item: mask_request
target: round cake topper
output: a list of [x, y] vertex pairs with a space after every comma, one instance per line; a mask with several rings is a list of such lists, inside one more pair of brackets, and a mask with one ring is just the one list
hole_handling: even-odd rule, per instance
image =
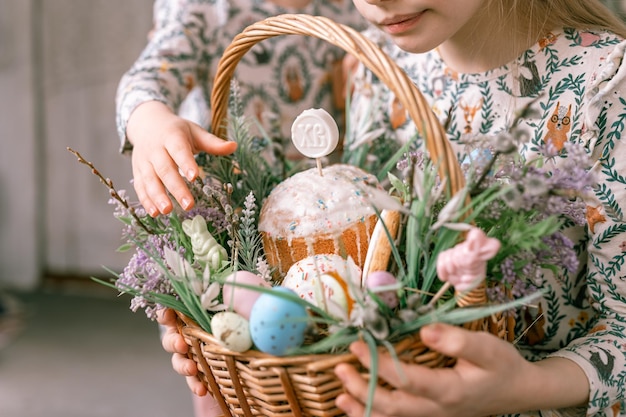
[[337, 146], [339, 139], [339, 132], [337, 124], [331, 115], [323, 109], [309, 109], [302, 112], [293, 122], [291, 131], [292, 137], [292, 141], [297, 150], [307, 157], [314, 158], [319, 158], [330, 154]]

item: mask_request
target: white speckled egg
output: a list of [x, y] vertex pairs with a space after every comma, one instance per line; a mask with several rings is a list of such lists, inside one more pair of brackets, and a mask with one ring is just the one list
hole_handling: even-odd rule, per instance
[[398, 280], [394, 275], [387, 271], [371, 271], [367, 277], [365, 285], [370, 291], [374, 292], [381, 301], [391, 308], [395, 308], [398, 304], [399, 301], [397, 291], [392, 290], [384, 291], [377, 291], [377, 287], [389, 286], [398, 284]]
[[351, 258], [345, 259], [338, 255], [327, 254], [325, 255], [314, 255], [301, 260], [292, 265], [282, 283], [283, 287], [290, 288], [303, 299], [323, 309], [333, 316], [345, 317], [349, 315], [353, 302], [348, 281], [359, 288], [361, 284], [361, 270]]
[[250, 333], [249, 324], [246, 319], [234, 312], [225, 311], [216, 313], [211, 320], [211, 329], [212, 333], [222, 346], [234, 352], [244, 352], [250, 349], [253, 345]]
[[304, 340], [308, 317], [305, 307], [298, 302], [286, 299], [277, 294], [279, 292], [294, 293], [285, 287], [275, 287], [272, 293], [264, 293], [255, 302], [250, 314], [250, 331], [253, 342], [260, 351], [278, 356], [283, 355], [291, 349], [300, 347]]
[[253, 273], [246, 271], [237, 271], [227, 277], [223, 286], [222, 292], [224, 304], [249, 321], [251, 308], [262, 292], [235, 285], [229, 285], [229, 283], [238, 283], [269, 288], [272, 286], [261, 277]]

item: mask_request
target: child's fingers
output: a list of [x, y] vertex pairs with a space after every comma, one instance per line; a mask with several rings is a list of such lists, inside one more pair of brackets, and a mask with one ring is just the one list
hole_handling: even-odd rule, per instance
[[[350, 417], [360, 417], [365, 415], [365, 405], [358, 400], [354, 397], [347, 393], [343, 393], [337, 397], [336, 402], [337, 407], [344, 411], [345, 414]], [[380, 414], [373, 412], [372, 411], [371, 416], [376, 416]]]
[[193, 181], [199, 174], [199, 169], [193, 154], [197, 153], [198, 129], [206, 133], [201, 127], [191, 122], [185, 121], [183, 125], [178, 127], [180, 129], [169, 133], [165, 145], [168, 157], [171, 161], [178, 175], [181, 175], [189, 181]]
[[342, 382], [345, 389], [346, 393], [338, 397], [336, 401], [337, 406], [343, 410], [350, 416], [360, 416], [364, 415], [364, 409], [369, 400], [372, 402], [372, 416], [384, 415], [407, 416], [425, 416], [432, 417], [436, 415], [437, 408], [435, 403], [427, 398], [417, 397], [400, 390], [390, 389], [377, 385], [372, 399], [369, 394], [369, 383], [358, 373], [354, 367], [346, 364], [340, 364], [335, 368], [335, 372]]
[[356, 370], [353, 366], [346, 364], [338, 364], [335, 369], [336, 374], [342, 382], [346, 393], [337, 397], [336, 402], [337, 407], [341, 409], [349, 416], [360, 416], [364, 415], [364, 403], [367, 399], [368, 388], [367, 383], [363, 378]]
[[[432, 369], [428, 367], [403, 363], [398, 363], [392, 356], [385, 352], [379, 351], [377, 367], [378, 376], [387, 382], [395, 388], [403, 391], [417, 397], [420, 397], [426, 400], [439, 400], [449, 393], [450, 387], [454, 386], [458, 377], [455, 372], [449, 368]], [[351, 352], [355, 354], [361, 363], [369, 369], [371, 365], [371, 358], [368, 346], [363, 342], [355, 342], [350, 347]]]
[[[354, 367], [348, 364], [339, 364], [335, 369], [336, 374], [342, 382], [347, 394], [343, 396], [338, 397], [336, 401], [337, 406], [343, 410], [349, 415], [359, 416], [363, 415], [364, 407], [369, 398], [369, 384], [367, 380], [360, 375]], [[385, 389], [378, 387], [375, 394], [376, 401], [388, 402], [383, 398], [387, 397]]]
[[177, 175], [171, 159], [164, 150], [159, 150], [149, 159], [144, 159], [142, 154], [138, 151], [134, 151], [132, 155], [133, 177], [134, 187], [138, 198], [148, 213], [154, 217], [159, 213], [166, 214], [170, 212], [173, 207], [169, 197], [166, 192], [166, 186], [160, 177], [170, 171], [171, 175]]
[[185, 376], [186, 381], [189, 388], [195, 395], [202, 396], [207, 395], [207, 390], [203, 383], [197, 378], [198, 371], [197, 364], [183, 355], [175, 354], [172, 357], [172, 368], [179, 374]]
[[151, 158], [152, 172], [150, 171], [150, 167], [142, 167], [146, 170], [142, 173], [140, 177], [143, 182], [145, 192], [152, 200], [156, 204], [159, 211], [164, 214], [169, 213], [172, 209], [172, 204], [166, 192], [166, 188], [179, 203], [183, 209], [187, 210], [193, 207], [193, 198], [186, 183], [180, 173], [179, 168], [169, 153], [169, 148], [167, 152], [158, 152]]
[[136, 162], [133, 153], [133, 161], [132, 165], [133, 177], [133, 184], [137, 197], [139, 201], [146, 211], [150, 216], [155, 217], [159, 214], [159, 210], [156, 203], [151, 198], [146, 191], [145, 187], [145, 183], [143, 179], [142, 172], [146, 168], [140, 168], [140, 164]]
[[184, 355], [176, 353], [172, 355], [171, 361], [173, 369], [179, 374], [185, 376], [196, 376], [198, 372], [197, 366], [195, 362]]
[[186, 381], [189, 388], [196, 396], [202, 397], [206, 395], [207, 395], [208, 391], [207, 389], [201, 381], [195, 376], [188, 376], [190, 377], [186, 377]]
[[176, 326], [176, 314], [174, 310], [170, 308], [162, 308], [156, 311], [157, 319], [158, 323], [164, 326]]
[[197, 378], [198, 371], [197, 364], [183, 355], [175, 354], [172, 357], [172, 368], [179, 374], [185, 376], [186, 381], [189, 388], [195, 395], [200, 396], [206, 395], [208, 391], [202, 382]]
[[420, 334], [422, 341], [430, 348], [450, 357], [465, 360], [481, 368], [486, 369], [493, 367], [494, 362], [492, 358], [508, 356], [510, 345], [485, 332], [475, 332], [464, 329], [458, 326], [447, 325], [442, 323], [438, 323], [422, 328]]
[[194, 152], [204, 151], [212, 155], [227, 155], [231, 154], [236, 150], [237, 146], [236, 142], [224, 140], [208, 132], [198, 125], [192, 123], [188, 123], [194, 140]]
[[188, 350], [188, 346], [185, 341], [183, 337], [179, 334], [174, 326], [164, 325], [165, 331], [162, 335], [162, 345], [165, 351], [170, 353], [181, 354], [186, 354]]

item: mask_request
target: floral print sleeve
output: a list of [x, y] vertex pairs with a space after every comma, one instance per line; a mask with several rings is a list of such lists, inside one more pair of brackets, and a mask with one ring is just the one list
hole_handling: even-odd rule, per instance
[[[494, 137], [508, 129], [520, 109], [527, 107], [531, 111], [519, 124], [520, 153], [528, 160], [545, 155], [546, 149], [552, 148], [560, 153], [555, 166], [568, 160], [568, 142], [580, 144], [592, 161], [597, 184], [586, 200], [586, 216], [581, 225], [568, 224], [563, 232], [572, 242], [578, 256], [577, 267], [553, 271], [544, 270], [538, 283], [545, 294], [537, 305], [520, 310], [516, 318], [517, 347], [530, 361], [552, 356], [567, 358], [578, 364], [588, 377], [590, 385], [588, 406], [575, 409], [535, 411], [522, 416], [584, 416], [609, 417], [626, 416], [624, 400], [626, 385], [626, 276], [623, 272], [626, 248], [626, 143], [626, 82], [625, 41], [610, 33], [564, 29], [551, 32], [513, 62], [485, 73], [461, 74], [448, 67], [435, 50], [424, 54], [409, 54], [394, 46], [377, 31], [369, 34], [404, 69], [419, 88], [444, 126], [461, 162], [471, 159], [479, 137]], [[415, 136], [414, 125], [387, 87], [369, 72], [361, 67], [354, 78], [355, 94], [350, 115], [351, 131], [347, 133], [344, 160], [375, 170], [403, 143]]]
[[[364, 28], [364, 21], [354, 8], [350, 0], [312, 0], [301, 9], [288, 9], [280, 7], [267, 0], [156, 0], [154, 8], [154, 27], [148, 44], [119, 84], [117, 96], [117, 127], [124, 151], [131, 149], [125, 135], [127, 122], [133, 110], [141, 103], [152, 100], [161, 101], [177, 112], [207, 128], [209, 119], [209, 102], [212, 80], [222, 53], [236, 35], [249, 25], [270, 16], [286, 13], [301, 13], [326, 16], [338, 22], [359, 29]], [[239, 96], [246, 115], [257, 119], [270, 138], [289, 138], [291, 123], [299, 113], [308, 108], [319, 107], [333, 111], [333, 80], [344, 52], [324, 41], [307, 36], [281, 36], [262, 41], [253, 47], [238, 63], [235, 77], [239, 86]]]

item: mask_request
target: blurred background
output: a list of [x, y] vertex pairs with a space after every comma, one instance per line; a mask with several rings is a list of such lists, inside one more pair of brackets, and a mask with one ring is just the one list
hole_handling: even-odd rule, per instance
[[[65, 149], [69, 146], [82, 154], [120, 189], [131, 189], [130, 159], [118, 153], [119, 144], [115, 129], [114, 99], [118, 81], [144, 47], [151, 24], [152, 0], [0, 0], [0, 235], [0, 417], [170, 416], [192, 416], [189, 394], [182, 378], [172, 372], [168, 355], [160, 348], [157, 327], [140, 313], [132, 314], [126, 297], [116, 298], [114, 291], [94, 284], [90, 277], [110, 278], [103, 266], [121, 271], [130, 255], [116, 252], [120, 242], [120, 224], [113, 216], [106, 188]], [[626, 11], [626, 0], [605, 0], [617, 12]]]
[[119, 154], [119, 141], [116, 133], [114, 100], [118, 81], [144, 47], [152, 21], [152, 0], [0, 0], [0, 239], [0, 417], [67, 417], [192, 416], [191, 397], [183, 378], [173, 372], [168, 354], [161, 348], [157, 326], [142, 314], [129, 311], [129, 297], [116, 297], [116, 292], [93, 282], [90, 277], [110, 278], [103, 265], [120, 271], [131, 255], [119, 252], [121, 223], [113, 217], [113, 207], [107, 204], [109, 191], [66, 148], [78, 150], [120, 189], [131, 189], [130, 158]]

